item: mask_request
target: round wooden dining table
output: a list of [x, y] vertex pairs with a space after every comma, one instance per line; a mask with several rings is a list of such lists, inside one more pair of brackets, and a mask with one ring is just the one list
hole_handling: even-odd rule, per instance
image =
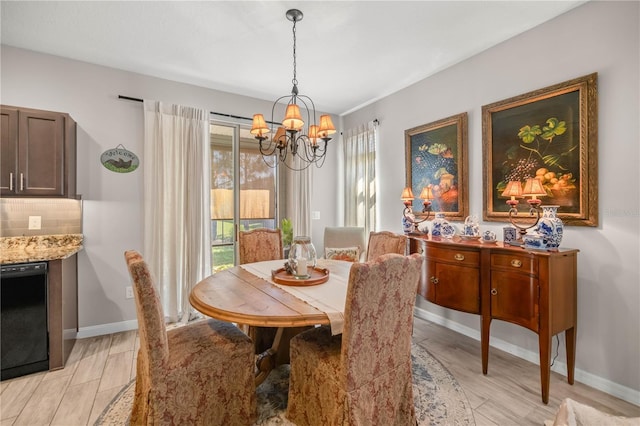
[[[249, 272], [240, 265], [214, 273], [202, 280], [191, 291], [189, 299], [192, 306], [206, 316], [251, 327], [278, 327], [272, 347], [258, 357], [257, 364], [259, 370], [256, 377], [256, 384], [260, 383], [276, 365], [289, 362], [289, 341], [291, 337], [310, 326], [331, 324], [328, 316], [325, 312], [298, 298], [272, 282]], [[330, 270], [329, 281], [334, 277], [340, 277], [347, 280], [352, 263], [341, 261], [324, 261], [323, 266]]]

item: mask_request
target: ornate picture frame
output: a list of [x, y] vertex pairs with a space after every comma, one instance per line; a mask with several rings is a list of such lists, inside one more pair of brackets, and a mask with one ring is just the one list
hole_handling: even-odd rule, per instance
[[[448, 220], [464, 220], [468, 215], [469, 210], [468, 185], [468, 120], [467, 113], [465, 112], [436, 121], [409, 129], [405, 131], [406, 186], [411, 187], [414, 194], [418, 197], [424, 187], [430, 185], [434, 197], [431, 201], [431, 211], [436, 212], [442, 212]], [[416, 198], [413, 202], [414, 211], [422, 211], [422, 199]]]
[[488, 221], [508, 221], [509, 206], [501, 195], [509, 180], [523, 181], [528, 177], [535, 177], [541, 180], [547, 196], [541, 198], [543, 205], [558, 205], [558, 216], [567, 225], [598, 226], [597, 131], [597, 72], [588, 75], [490, 104], [482, 106], [483, 152], [483, 220]]

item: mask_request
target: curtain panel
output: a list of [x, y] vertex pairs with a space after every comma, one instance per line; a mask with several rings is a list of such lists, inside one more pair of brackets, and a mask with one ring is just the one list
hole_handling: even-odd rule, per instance
[[165, 314], [170, 322], [187, 321], [193, 311], [188, 300], [190, 292], [194, 285], [210, 273], [211, 266], [210, 219], [210, 149], [208, 137], [209, 114], [206, 110], [145, 100], [144, 109], [144, 255], [157, 281], [161, 300]]
[[377, 126], [373, 121], [347, 131], [343, 146], [345, 182], [344, 215], [344, 226], [364, 227], [366, 236], [376, 228], [376, 203], [377, 193], [376, 168]]
[[[297, 170], [286, 169], [287, 188], [286, 197], [286, 209], [292, 222], [294, 236], [305, 236], [312, 237], [310, 190], [313, 186], [313, 176], [312, 172], [314, 165], [302, 170]], [[300, 169], [303, 165], [299, 158], [294, 158], [291, 167]], [[289, 157], [286, 161], [292, 161]]]

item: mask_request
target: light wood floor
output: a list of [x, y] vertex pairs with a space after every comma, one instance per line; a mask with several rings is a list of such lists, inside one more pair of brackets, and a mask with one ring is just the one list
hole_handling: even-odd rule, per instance
[[[533, 364], [494, 348], [490, 349], [489, 372], [487, 376], [481, 375], [480, 342], [416, 317], [414, 329], [414, 341], [424, 347], [447, 367], [463, 388], [472, 407], [477, 425], [542, 425], [545, 419], [551, 419], [562, 399], [568, 397], [613, 414], [634, 417], [640, 416], [640, 408], [577, 382], [574, 386], [568, 385], [565, 377], [552, 372], [549, 405], [544, 405], [540, 399], [539, 368]], [[135, 358], [138, 343], [135, 331], [78, 340], [64, 370], [38, 373], [1, 382], [0, 409], [0, 426], [17, 425], [62, 425], [67, 426], [92, 425], [106, 406], [124, 385], [135, 377]]]

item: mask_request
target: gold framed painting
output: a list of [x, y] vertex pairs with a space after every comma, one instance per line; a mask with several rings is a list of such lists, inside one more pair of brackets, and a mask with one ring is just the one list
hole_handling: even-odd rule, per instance
[[[433, 197], [431, 201], [431, 211], [444, 213], [447, 220], [465, 220], [469, 210], [468, 199], [467, 112], [405, 130], [406, 187], [412, 187], [413, 194], [419, 195], [424, 187], [430, 187]], [[413, 202], [413, 211], [422, 211], [422, 200], [416, 198]]]
[[509, 181], [519, 181], [524, 183], [527, 178], [536, 178], [540, 180], [547, 194], [541, 198], [543, 205], [557, 205], [559, 218], [567, 225], [598, 226], [597, 133], [597, 72], [585, 76], [497, 102], [482, 107], [483, 149], [483, 219], [487, 221], [508, 221], [509, 206], [502, 194]]

